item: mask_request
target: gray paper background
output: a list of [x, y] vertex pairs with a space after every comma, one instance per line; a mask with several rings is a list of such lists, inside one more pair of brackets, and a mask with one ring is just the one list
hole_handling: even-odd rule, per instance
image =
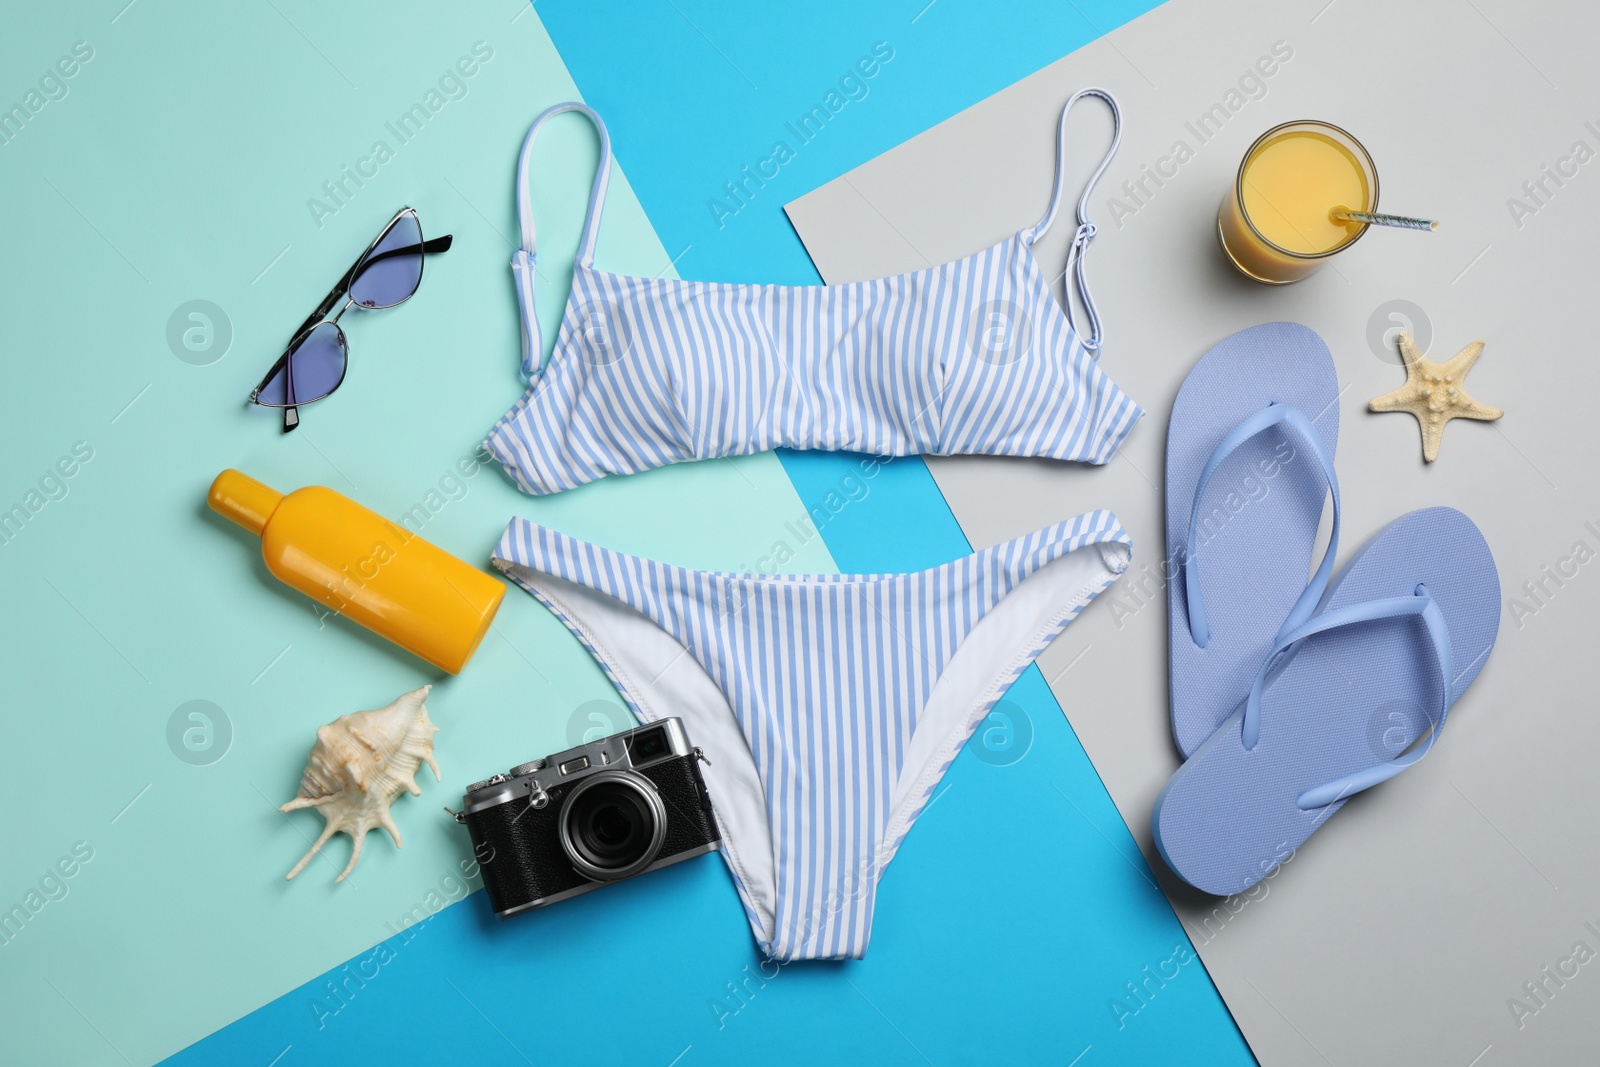
[[[973, 546], [985, 546], [1092, 507], [1114, 508], [1135, 539], [1135, 563], [1120, 585], [1045, 653], [1040, 665], [1253, 1049], [1265, 1064], [1540, 1064], [1600, 1062], [1600, 963], [1572, 960], [1578, 942], [1600, 953], [1600, 857], [1595, 849], [1600, 732], [1594, 693], [1600, 608], [1600, 490], [1595, 432], [1600, 410], [1592, 309], [1599, 298], [1600, 158], [1577, 162], [1575, 144], [1600, 154], [1600, 7], [1484, 0], [1390, 4], [1359, 1], [1175, 0], [786, 207], [821, 274], [830, 283], [888, 275], [956, 259], [1035, 222], [1050, 197], [1057, 112], [1073, 90], [1096, 83], [1117, 93], [1127, 121], [1122, 149], [1092, 201], [1100, 235], [1089, 253], [1090, 280], [1107, 327], [1102, 365], [1149, 413], [1106, 469], [993, 458], [930, 458], [934, 476]], [[1179, 762], [1167, 733], [1165, 605], [1159, 570], [1166, 415], [1182, 378], [1205, 349], [1236, 330], [1274, 318], [1305, 322], [1330, 344], [1343, 388], [1338, 464], [1346, 513], [1343, 558], [1398, 513], [1440, 503], [1462, 508], [1481, 526], [1498, 561], [1505, 603], [1497, 648], [1434, 750], [1417, 768], [1347, 804], [1279, 873], [1248, 896], [1224, 902], [1196, 894], [1166, 874], [1150, 842], [1149, 819], [1156, 793]], [[1248, 144], [1271, 124], [1308, 116], [1339, 123], [1363, 141], [1379, 165], [1382, 209], [1443, 219], [1438, 233], [1372, 232], [1309, 281], [1277, 289], [1246, 281], [1224, 263], [1215, 238], [1216, 209]], [[1396, 299], [1423, 309], [1408, 315], [1440, 361], [1477, 338], [1488, 346], [1466, 383], [1472, 396], [1508, 412], [1500, 423], [1451, 422], [1437, 463], [1426, 467], [1412, 416], [1367, 413], [1366, 401], [1403, 383], [1398, 357], [1368, 340], [1388, 326]], [[1086, 101], [1073, 115], [1070, 200], [1101, 154], [1111, 125], [1101, 105]], [[1183, 140], [1194, 156], [1135, 201], [1121, 190]], [[1048, 275], [1060, 274], [1073, 227], [1069, 211], [1035, 250]], [[1226, 96], [1278, 40], [1294, 52], [1273, 74]], [[1187, 126], [1216, 103], [1241, 105], [1205, 144]], [[1522, 186], [1543, 180], [1538, 202]]]

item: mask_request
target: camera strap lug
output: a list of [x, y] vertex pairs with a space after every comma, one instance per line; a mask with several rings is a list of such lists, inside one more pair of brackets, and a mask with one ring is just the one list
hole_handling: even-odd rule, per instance
[[452, 818], [457, 824], [463, 824], [465, 820], [464, 812], [460, 812], [452, 810], [447, 806], [442, 807]]
[[700, 761], [705, 763], [711, 766], [711, 761], [706, 757], [703, 751], [699, 746], [695, 746], [691, 751], [691, 755]]
[[543, 809], [548, 805], [550, 797], [536, 778], [530, 785], [529, 802], [534, 809]]

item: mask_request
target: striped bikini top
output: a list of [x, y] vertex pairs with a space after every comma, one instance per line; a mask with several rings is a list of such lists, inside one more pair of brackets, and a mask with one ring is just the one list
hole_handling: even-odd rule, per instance
[[[525, 492], [547, 495], [612, 474], [629, 474], [686, 460], [747, 454], [777, 448], [854, 451], [875, 456], [981, 454], [1042, 457], [1105, 464], [1143, 411], [1098, 368], [1102, 328], [1084, 278], [1083, 254], [1096, 232], [1086, 216], [1088, 197], [1120, 142], [1121, 118], [1114, 98], [1104, 89], [1085, 88], [1067, 100], [1058, 130], [1056, 183], [1042, 220], [985, 250], [951, 263], [889, 278], [828, 286], [746, 285], [625, 276], [596, 269], [593, 259], [611, 164], [610, 138], [598, 113], [578, 102], [554, 105], [533, 121], [520, 154], [517, 191], [523, 244], [511, 261], [522, 317], [522, 374], [528, 390], [489, 434], [484, 444]], [[552, 355], [546, 362], [534, 301], [536, 248], [528, 169], [536, 136], [548, 119], [570, 110], [586, 115], [599, 132], [599, 160], [576, 257], [571, 290]], [[1115, 125], [1110, 149], [1082, 193], [1067, 268], [1088, 320], [1088, 337], [1078, 331], [1070, 295], [1064, 314], [1030, 250], [1062, 206], [1067, 113], [1085, 95], [1109, 104]]]

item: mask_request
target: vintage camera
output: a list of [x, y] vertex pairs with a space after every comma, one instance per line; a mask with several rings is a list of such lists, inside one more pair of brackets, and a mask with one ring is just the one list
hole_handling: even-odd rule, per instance
[[479, 866], [493, 911], [502, 919], [719, 849], [720, 836], [700, 770], [701, 750], [690, 745], [679, 718], [668, 718], [520, 765], [468, 788], [457, 821], [468, 826], [476, 855], [488, 858]]

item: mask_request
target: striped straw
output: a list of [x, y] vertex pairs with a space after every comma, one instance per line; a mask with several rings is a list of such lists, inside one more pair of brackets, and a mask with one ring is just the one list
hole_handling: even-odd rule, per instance
[[1439, 225], [1438, 221], [1419, 218], [1377, 213], [1356, 212], [1341, 208], [1336, 208], [1330, 213], [1333, 218], [1340, 221], [1351, 221], [1381, 226], [1419, 230], [1436, 231]]

